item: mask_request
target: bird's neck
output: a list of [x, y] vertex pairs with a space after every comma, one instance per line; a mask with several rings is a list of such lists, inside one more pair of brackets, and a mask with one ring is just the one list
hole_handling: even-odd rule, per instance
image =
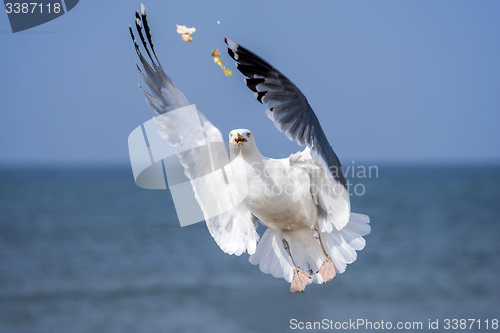
[[239, 156], [249, 163], [257, 162], [261, 162], [264, 158], [261, 154], [257, 147], [242, 147], [241, 149], [237, 149], [230, 151], [231, 159], [233, 159]]
[[255, 146], [248, 149], [242, 149], [242, 156], [245, 160], [246, 161], [250, 163], [255, 162], [261, 162], [264, 158], [259, 151], [256, 146]]

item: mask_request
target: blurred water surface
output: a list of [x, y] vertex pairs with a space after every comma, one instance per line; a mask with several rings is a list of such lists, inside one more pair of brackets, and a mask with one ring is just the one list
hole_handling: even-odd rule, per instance
[[285, 281], [264, 274], [248, 262], [248, 256], [228, 256], [220, 251], [202, 223], [184, 228], [180, 227], [168, 192], [144, 190], [136, 187], [130, 170], [117, 168], [90, 168], [0, 169], [0, 332], [120, 332], [242, 332], [290, 332], [290, 320], [317, 321], [324, 319], [339, 321], [362, 318], [373, 321], [422, 321], [426, 326], [429, 319], [459, 318], [500, 319], [500, 168], [491, 166], [442, 166], [398, 167], [379, 167], [378, 178], [350, 180], [364, 185], [366, 194], [352, 197], [353, 211], [371, 215], [372, 232], [367, 238], [367, 245], [347, 271], [325, 286], [309, 285], [304, 294], [288, 294], [289, 286]]

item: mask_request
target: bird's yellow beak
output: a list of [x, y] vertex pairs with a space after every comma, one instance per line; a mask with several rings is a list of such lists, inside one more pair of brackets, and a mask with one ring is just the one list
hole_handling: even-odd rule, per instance
[[242, 142], [247, 142], [247, 141], [240, 133], [236, 133], [237, 135], [235, 139], [234, 138], [234, 143], [238, 146], [239, 146], [244, 143]]

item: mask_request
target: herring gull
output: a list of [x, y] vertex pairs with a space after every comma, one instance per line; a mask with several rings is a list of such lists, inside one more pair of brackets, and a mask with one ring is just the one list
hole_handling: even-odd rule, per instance
[[[290, 283], [290, 292], [303, 291], [309, 283], [323, 284], [346, 270], [346, 265], [356, 260], [358, 251], [364, 249], [365, 243], [363, 236], [370, 232], [368, 216], [351, 212], [349, 194], [339, 159], [330, 145], [317, 117], [302, 92], [285, 76], [265, 61], [247, 49], [226, 38], [229, 54], [237, 63], [237, 68], [246, 78], [245, 83], [254, 93], [259, 102], [267, 105], [266, 114], [289, 139], [307, 147], [303, 150], [282, 159], [276, 159], [263, 156], [259, 151], [253, 133], [247, 129], [234, 129], [229, 134], [229, 153], [216, 144], [224, 143], [223, 135], [201, 112], [197, 110], [203, 133], [197, 133], [193, 117], [175, 114], [171, 111], [190, 105], [189, 101], [165, 73], [157, 57], [152, 41], [144, 5], [141, 3], [141, 13], [136, 12], [135, 25], [147, 58], [142, 53], [130, 26], [130, 31], [142, 68], [137, 66], [150, 91], [146, 92], [141, 86], [149, 106], [159, 115], [165, 116], [158, 123], [162, 137], [175, 147], [186, 176], [190, 179], [196, 198], [204, 214], [208, 230], [218, 245], [225, 253], [239, 255], [248, 252], [250, 264], [258, 265], [261, 271], [278, 278], [283, 278]], [[247, 191], [242, 201], [233, 203], [217, 215], [209, 214], [210, 209], [223, 203], [220, 194], [229, 176], [235, 187], [244, 187]], [[239, 173], [211, 178], [209, 183], [200, 181], [198, 177], [209, 164], [214, 171], [230, 161], [237, 162]], [[201, 136], [207, 143], [208, 150], [184, 150], [197, 142]], [[260, 240], [256, 229], [259, 222], [267, 227]]]

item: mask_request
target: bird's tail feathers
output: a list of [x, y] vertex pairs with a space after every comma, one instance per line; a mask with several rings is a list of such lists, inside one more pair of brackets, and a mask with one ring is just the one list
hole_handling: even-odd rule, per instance
[[[324, 247], [334, 264], [337, 273], [343, 273], [347, 265], [353, 262], [357, 259], [357, 251], [363, 250], [366, 242], [362, 236], [366, 235], [370, 232], [369, 217], [362, 214], [351, 213], [350, 219], [347, 225], [341, 230], [334, 229], [330, 232], [321, 232], [320, 236]], [[248, 258], [251, 264], [258, 265], [262, 272], [278, 278], [283, 278], [289, 282], [291, 282], [293, 275], [293, 269], [292, 264], [284, 247], [282, 241], [271, 229], [267, 229], [257, 246], [255, 253]], [[319, 283], [323, 283], [323, 279], [320, 275], [316, 273], [323, 263], [324, 257], [318, 241], [315, 237], [312, 229], [305, 228], [297, 231], [283, 233], [290, 247], [290, 250], [294, 261], [300, 268], [308, 273], [313, 277], [310, 282]]]
[[293, 272], [291, 263], [281, 241], [271, 229], [267, 229], [257, 245], [256, 252], [249, 257], [249, 261], [251, 264], [258, 265], [260, 269], [263, 273], [270, 274], [274, 277], [279, 278], [285, 278], [288, 282], [292, 281]]

